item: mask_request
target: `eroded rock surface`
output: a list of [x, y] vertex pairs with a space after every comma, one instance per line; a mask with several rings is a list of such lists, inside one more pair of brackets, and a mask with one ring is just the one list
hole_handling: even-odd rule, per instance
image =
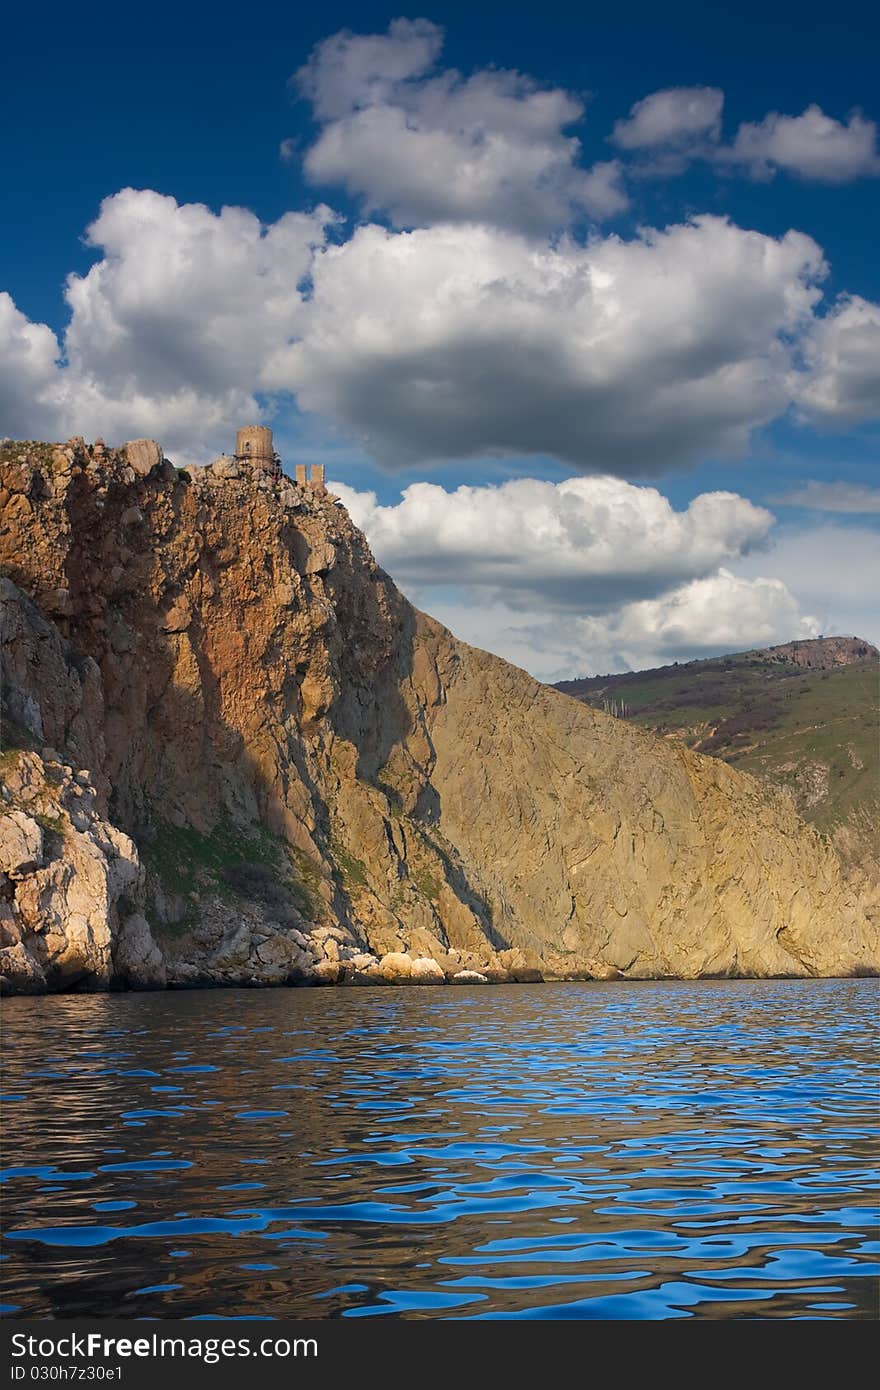
[[467, 647], [403, 600], [336, 499], [322, 491], [251, 473], [230, 459], [180, 475], [149, 440], [114, 449], [68, 445], [5, 445], [1, 489], [3, 719], [0, 809], [0, 971], [9, 990], [236, 984], [525, 981], [549, 977], [848, 974], [878, 968], [877, 929], [827, 841], [800, 820], [790, 800], [719, 762], [670, 745], [549, 689], [502, 661]]

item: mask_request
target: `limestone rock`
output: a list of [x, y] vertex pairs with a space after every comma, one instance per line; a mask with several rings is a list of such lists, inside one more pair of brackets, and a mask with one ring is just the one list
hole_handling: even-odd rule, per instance
[[412, 976], [413, 968], [413, 962], [409, 954], [398, 952], [390, 952], [382, 956], [376, 972], [377, 976], [390, 983], [408, 982]]
[[188, 602], [184, 596], [177, 596], [167, 610], [162, 620], [162, 626], [165, 631], [171, 633], [177, 633], [185, 631], [192, 621], [192, 611]]
[[445, 984], [445, 975], [443, 969], [435, 960], [425, 957], [418, 957], [412, 961], [410, 978], [413, 983], [420, 984]]
[[411, 957], [408, 953], [392, 952], [385, 954], [375, 966], [366, 966], [364, 971], [373, 977], [389, 984], [398, 984], [402, 983], [424, 985], [445, 983], [445, 975], [443, 969], [435, 960], [425, 957]]
[[251, 935], [248, 924], [244, 922], [236, 922], [218, 945], [214, 953], [212, 963], [216, 968], [228, 970], [232, 968], [244, 966], [249, 959], [252, 947]]
[[70, 616], [72, 609], [72, 601], [70, 592], [64, 585], [43, 590], [40, 596], [40, 604], [43, 612], [48, 616], [55, 618], [64, 618]]
[[[533, 953], [527, 953], [522, 950], [514, 948], [500, 951], [497, 955], [498, 966], [507, 978], [518, 983], [538, 983], [542, 981], [543, 975], [540, 964], [540, 959]], [[565, 901], [563, 911], [568, 911], [569, 904]]]
[[307, 574], [324, 574], [332, 568], [336, 560], [336, 551], [334, 546], [330, 541], [322, 540], [311, 546], [306, 562], [305, 570]]
[[148, 439], [140, 439], [127, 442], [124, 448], [125, 457], [129, 466], [140, 476], [147, 476], [163, 462], [162, 450], [156, 441]]
[[313, 969], [315, 981], [322, 984], [339, 984], [344, 977], [344, 966], [339, 962], [326, 959], [317, 962]]
[[38, 994], [46, 991], [46, 979], [44, 973], [37, 962], [23, 944], [18, 943], [0, 950], [0, 994]]
[[113, 961], [115, 972], [129, 985], [136, 988], [163, 988], [168, 980], [164, 958], [152, 935], [149, 923], [141, 914], [132, 914], [123, 921], [113, 943]]
[[357, 952], [349, 957], [347, 963], [352, 969], [360, 973], [365, 973], [370, 971], [379, 965], [379, 961], [376, 956], [371, 953]]
[[12, 878], [19, 878], [36, 870], [43, 861], [43, 832], [38, 822], [19, 810], [12, 810], [0, 817], [0, 869]]
[[476, 971], [470, 970], [462, 970], [453, 975], [451, 982], [458, 985], [475, 984], [484, 984], [488, 983], [487, 976]]
[[238, 463], [234, 457], [225, 455], [217, 458], [208, 466], [211, 474], [218, 479], [238, 479], [242, 474]]
[[0, 947], [6, 947], [16, 945], [21, 941], [24, 934], [21, 924], [17, 920], [9, 901], [12, 897], [13, 893], [12, 885], [5, 875], [0, 872]]
[[279, 607], [288, 607], [292, 606], [296, 603], [298, 595], [298, 589], [292, 582], [283, 582], [276, 585], [274, 591], [274, 598]]
[[307, 953], [289, 936], [280, 933], [271, 937], [257, 949], [256, 954], [262, 964], [270, 966], [281, 971], [286, 975], [296, 971], [302, 974], [306, 973], [312, 966], [313, 958]]

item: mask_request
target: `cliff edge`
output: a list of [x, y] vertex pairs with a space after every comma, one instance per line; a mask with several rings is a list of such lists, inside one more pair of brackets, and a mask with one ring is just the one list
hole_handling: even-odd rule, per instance
[[208, 468], [181, 473], [147, 440], [117, 451], [73, 440], [66, 445], [4, 444], [0, 453], [0, 549], [3, 685], [0, 823], [0, 971], [8, 991], [229, 983], [249, 984], [747, 975], [834, 975], [877, 972], [880, 954], [870, 907], [846, 878], [828, 840], [800, 820], [788, 798], [723, 763], [670, 744], [548, 688], [499, 659], [467, 647], [401, 597], [336, 498], [224, 458]]

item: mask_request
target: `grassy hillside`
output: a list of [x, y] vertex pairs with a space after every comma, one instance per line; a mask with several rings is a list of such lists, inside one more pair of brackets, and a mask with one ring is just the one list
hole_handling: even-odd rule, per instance
[[880, 692], [880, 663], [876, 649], [865, 643], [831, 644], [818, 641], [637, 672], [562, 682], [558, 688], [595, 707], [606, 710], [786, 788], [805, 817], [834, 838], [845, 858], [869, 869], [877, 869], [880, 817], [880, 757], [878, 753], [878, 696]]

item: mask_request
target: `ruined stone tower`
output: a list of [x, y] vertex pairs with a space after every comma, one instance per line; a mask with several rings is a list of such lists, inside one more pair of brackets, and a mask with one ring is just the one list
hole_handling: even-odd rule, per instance
[[[260, 425], [251, 425], [237, 430], [234, 460], [226, 460], [234, 468], [243, 464], [254, 473], [267, 475], [278, 481], [282, 476], [281, 460], [274, 448], [272, 430], [266, 426]], [[297, 485], [322, 493], [326, 491], [324, 464], [313, 464], [308, 467], [304, 464], [295, 464], [295, 481]], [[229, 476], [238, 476], [234, 472]]]
[[326, 490], [325, 485], [324, 464], [313, 464], [308, 467], [304, 464], [295, 464], [295, 481], [298, 486], [304, 487], [308, 486], [317, 491], [322, 492]]
[[274, 450], [272, 431], [268, 427], [260, 425], [252, 425], [237, 430], [235, 457], [240, 462], [250, 462], [255, 470], [274, 474], [278, 471], [279, 463]]

